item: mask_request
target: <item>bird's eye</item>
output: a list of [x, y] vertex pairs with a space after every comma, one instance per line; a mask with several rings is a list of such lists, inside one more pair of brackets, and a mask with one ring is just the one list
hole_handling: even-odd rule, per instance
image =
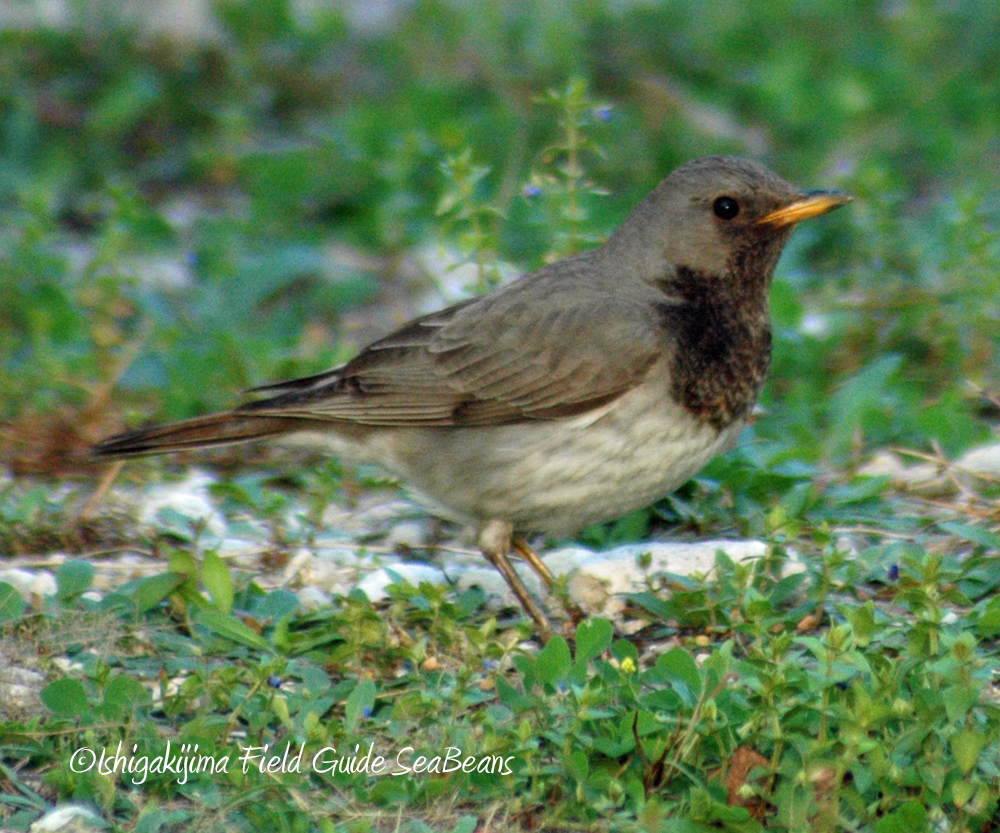
[[727, 196], [721, 196], [716, 199], [713, 204], [713, 210], [716, 216], [724, 220], [730, 220], [736, 217], [739, 213], [740, 207], [736, 200]]

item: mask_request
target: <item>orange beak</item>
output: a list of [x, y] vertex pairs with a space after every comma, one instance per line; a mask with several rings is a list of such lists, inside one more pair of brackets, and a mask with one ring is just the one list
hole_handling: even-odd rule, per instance
[[757, 224], [768, 224], [776, 228], [780, 228], [797, 223], [802, 220], [821, 215], [851, 202], [853, 198], [848, 194], [838, 191], [811, 191], [802, 193], [798, 199], [786, 206], [771, 212], [757, 221]]

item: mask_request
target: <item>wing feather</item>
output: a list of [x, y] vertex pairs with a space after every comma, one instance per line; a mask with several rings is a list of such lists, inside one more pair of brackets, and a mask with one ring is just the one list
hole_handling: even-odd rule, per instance
[[641, 382], [664, 348], [651, 305], [622, 299], [610, 290], [591, 289], [586, 293], [579, 292], [581, 274], [595, 267], [593, 258], [586, 255], [561, 263], [557, 279], [547, 267], [497, 293], [459, 304], [414, 321], [365, 349], [355, 359], [332, 371], [259, 389], [279, 395], [245, 404], [239, 410], [263, 415], [349, 421], [367, 425], [416, 426], [453, 426], [486, 425], [573, 417], [605, 405]]

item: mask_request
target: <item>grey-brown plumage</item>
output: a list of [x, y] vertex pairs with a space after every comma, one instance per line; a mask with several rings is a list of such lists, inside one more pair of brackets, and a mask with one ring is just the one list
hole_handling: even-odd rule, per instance
[[643, 506], [674, 489], [734, 440], [748, 418], [764, 382], [771, 350], [768, 291], [773, 269], [795, 223], [845, 204], [850, 198], [837, 192], [802, 192], [756, 163], [732, 157], [705, 157], [678, 168], [643, 201], [603, 246], [542, 268], [493, 293], [418, 319], [368, 347], [346, 365], [319, 375], [256, 389], [270, 395], [224, 413], [113, 436], [94, 447], [98, 455], [114, 456], [160, 452], [250, 440], [299, 431], [324, 432], [340, 452], [387, 466], [451, 515], [479, 523], [481, 549], [500, 570], [543, 631], [546, 621], [506, 561], [513, 533], [534, 531], [563, 535]]

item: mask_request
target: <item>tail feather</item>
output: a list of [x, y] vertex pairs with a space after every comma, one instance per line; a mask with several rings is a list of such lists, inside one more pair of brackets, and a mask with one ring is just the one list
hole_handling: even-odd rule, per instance
[[126, 456], [163, 453], [252, 441], [307, 428], [312, 421], [300, 418], [245, 414], [237, 412], [225, 412], [162, 425], [156, 425], [112, 436], [93, 445], [92, 454], [99, 457]]

